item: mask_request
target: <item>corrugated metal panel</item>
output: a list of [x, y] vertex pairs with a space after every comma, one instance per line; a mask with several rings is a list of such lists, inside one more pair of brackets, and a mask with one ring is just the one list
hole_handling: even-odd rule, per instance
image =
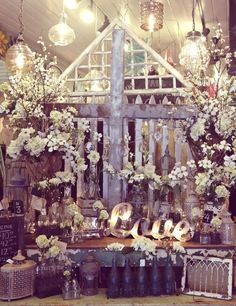
[[0, 84], [1, 84], [6, 81], [7, 81], [9, 76], [9, 72], [6, 66], [4, 61], [2, 60], [0, 60]]

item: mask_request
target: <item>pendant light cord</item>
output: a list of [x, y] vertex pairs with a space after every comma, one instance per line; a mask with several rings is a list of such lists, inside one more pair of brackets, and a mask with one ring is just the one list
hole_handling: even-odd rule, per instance
[[18, 18], [20, 25], [20, 35], [23, 35], [24, 28], [23, 19], [23, 4], [24, 0], [21, 0], [20, 5], [20, 13]]
[[193, 33], [195, 30], [195, 0], [193, 0], [192, 16], [192, 23], [193, 21], [192, 27]]

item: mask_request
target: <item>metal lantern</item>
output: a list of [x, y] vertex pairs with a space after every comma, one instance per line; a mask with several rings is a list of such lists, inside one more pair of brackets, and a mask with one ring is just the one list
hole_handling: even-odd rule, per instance
[[6, 186], [6, 194], [12, 206], [10, 207], [13, 213], [18, 214], [23, 214], [28, 208], [28, 190], [29, 192], [28, 180], [26, 174], [26, 169], [23, 167], [18, 167], [17, 165], [12, 167], [11, 174], [11, 178], [10, 176], [9, 182]]
[[163, 26], [164, 6], [162, 3], [155, 0], [149, 0], [151, 1], [146, 1], [141, 3], [140, 6], [141, 22], [141, 26], [140, 26], [143, 30], [151, 32], [160, 30]]
[[86, 256], [82, 261], [80, 265], [80, 275], [81, 293], [88, 296], [97, 294], [98, 292], [98, 285], [100, 269], [100, 264], [97, 260], [94, 252], [89, 252]]

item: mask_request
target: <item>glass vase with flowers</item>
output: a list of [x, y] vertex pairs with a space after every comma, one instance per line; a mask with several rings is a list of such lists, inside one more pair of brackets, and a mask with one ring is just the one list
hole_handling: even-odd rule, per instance
[[64, 265], [63, 260], [63, 255], [66, 249], [66, 245], [59, 241], [58, 236], [52, 236], [48, 239], [46, 235], [39, 235], [36, 239], [36, 244], [39, 250], [41, 259], [36, 269], [35, 290], [35, 295], [40, 298], [60, 293], [60, 288], [61, 284], [60, 281], [62, 277], [63, 269]]
[[73, 243], [77, 241], [81, 240], [81, 226], [83, 222], [84, 218], [82, 214], [81, 215], [81, 210], [79, 206], [74, 202], [72, 201], [73, 202], [68, 202], [65, 207], [64, 216], [62, 221], [60, 225], [60, 227], [64, 229], [64, 239], [68, 242]]
[[222, 222], [222, 221], [218, 216], [214, 216], [216, 217], [213, 217], [210, 223], [211, 225], [211, 243], [214, 244], [219, 244], [221, 243], [220, 230]]
[[191, 211], [191, 222], [193, 229], [193, 236], [192, 240], [195, 242], [200, 242], [200, 234], [202, 229], [202, 225], [203, 211], [198, 207], [193, 207]]

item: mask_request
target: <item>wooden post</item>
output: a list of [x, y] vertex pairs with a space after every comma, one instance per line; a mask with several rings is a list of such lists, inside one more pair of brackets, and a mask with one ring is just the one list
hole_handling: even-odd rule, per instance
[[[122, 108], [124, 85], [124, 49], [125, 31], [122, 29], [113, 29], [112, 36], [112, 49], [111, 90], [111, 114], [109, 128], [109, 134], [111, 141], [111, 146], [110, 163], [115, 166], [118, 170], [122, 169], [121, 141], [123, 137], [123, 123]], [[110, 179], [109, 184], [109, 194], [108, 203], [110, 209], [116, 204], [120, 202], [122, 198], [122, 191], [121, 184], [122, 182], [115, 177]]]

